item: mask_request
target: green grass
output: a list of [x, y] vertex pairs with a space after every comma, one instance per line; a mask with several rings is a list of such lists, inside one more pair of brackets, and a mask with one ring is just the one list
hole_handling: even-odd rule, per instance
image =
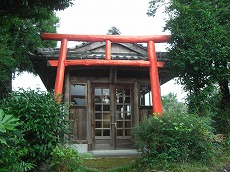
[[[142, 168], [143, 170], [143, 166], [139, 165], [139, 169], [136, 162], [139, 158], [137, 157], [122, 157], [124, 158], [116, 157], [109, 157], [107, 158], [96, 158], [88, 159], [84, 160], [84, 165], [80, 171], [81, 172], [137, 172], [141, 171]], [[160, 168], [150, 169], [143, 171], [152, 171], [157, 172], [161, 171], [168, 172], [217, 172], [230, 171], [230, 157], [229, 155], [225, 156], [219, 157], [215, 159], [212, 163], [208, 164], [203, 164], [195, 162], [187, 163], [170, 163], [166, 166], [168, 167]]]
[[[86, 168], [81, 170], [88, 170], [88, 172], [95, 172], [99, 171], [104, 172], [104, 171], [109, 172], [123, 172], [121, 171], [127, 172], [131, 172], [133, 168], [134, 164], [138, 158], [139, 157], [108, 157], [104, 158], [96, 158], [88, 159], [84, 160], [84, 168]], [[91, 170], [93, 171], [90, 171]]]

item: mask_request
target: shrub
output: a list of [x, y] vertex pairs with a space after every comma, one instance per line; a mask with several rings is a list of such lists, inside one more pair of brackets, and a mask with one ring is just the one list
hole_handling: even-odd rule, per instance
[[19, 124], [19, 119], [14, 117], [13, 115], [6, 115], [2, 109], [0, 109], [0, 143], [3, 144], [7, 144], [6, 140], [7, 138], [5, 134], [7, 134], [8, 131], [16, 130], [16, 128]]
[[58, 103], [54, 97], [52, 92], [43, 92], [39, 90], [30, 90], [26, 91], [21, 89], [10, 94], [9, 97], [5, 98], [1, 106], [6, 113], [13, 114], [19, 118], [22, 123], [19, 127], [19, 129], [23, 134], [26, 141], [23, 146], [28, 149], [27, 154], [22, 158], [27, 162], [39, 165], [43, 162], [48, 159], [50, 154], [56, 145], [64, 141], [63, 137], [65, 133], [67, 133], [67, 118], [68, 113], [67, 108], [60, 103]]
[[79, 154], [77, 150], [73, 148], [61, 146], [59, 145], [60, 146], [56, 146], [52, 153], [51, 151], [51, 156], [50, 171], [61, 172], [73, 172], [79, 169], [79, 168], [83, 163], [83, 157]]
[[16, 128], [20, 125], [19, 119], [14, 117], [13, 115], [9, 115], [4, 113], [2, 109], [0, 109], [0, 144], [1, 148], [0, 155], [0, 171], [2, 172], [15, 171], [20, 172], [24, 172], [30, 170], [34, 168], [34, 165], [30, 163], [25, 162], [20, 158], [26, 154], [28, 150], [25, 148], [21, 147], [21, 144], [25, 142], [20, 131]]
[[169, 162], [187, 162], [191, 160], [202, 161], [208, 161], [213, 157], [214, 148], [212, 142], [213, 133], [212, 132], [211, 121], [209, 118], [199, 117], [195, 115], [190, 115], [186, 114], [180, 115], [176, 113], [169, 114], [165, 114], [164, 116], [155, 116], [148, 118], [147, 117], [143, 118], [139, 125], [134, 126], [132, 130], [132, 134], [134, 138], [135, 142], [135, 147], [143, 153], [143, 162], [151, 165], [157, 162], [161, 162], [161, 165], [165, 165]]

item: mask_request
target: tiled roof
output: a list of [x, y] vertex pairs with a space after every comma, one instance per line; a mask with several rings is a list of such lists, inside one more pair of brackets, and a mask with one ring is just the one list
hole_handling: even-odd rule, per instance
[[[60, 48], [39, 48], [34, 52], [29, 54], [32, 62], [34, 66], [35, 71], [39, 74], [43, 82], [48, 89], [53, 89], [55, 81], [56, 73], [56, 68], [48, 65], [47, 60], [56, 60], [59, 58]], [[147, 49], [145, 46], [137, 44], [120, 43], [118, 44], [113, 44], [111, 56], [111, 60], [143, 60], [148, 61]], [[99, 42], [93, 43], [86, 43], [77, 46], [73, 48], [67, 48], [67, 60], [82, 59], [105, 59], [105, 43]], [[162, 84], [166, 82], [172, 78], [175, 77], [172, 72], [168, 68], [166, 64], [165, 66], [159, 69], [159, 76]], [[157, 52], [157, 60], [163, 62], [167, 62], [168, 60], [166, 56], [166, 52]], [[147, 71], [145, 75], [148, 75], [148, 69]], [[131, 69], [134, 71], [137, 69]]]
[[[91, 51], [85, 52], [77, 52], [73, 49], [68, 49], [67, 54], [67, 59], [105, 59], [105, 53], [103, 52], [95, 52]], [[132, 53], [112, 53], [111, 56], [112, 60], [148, 60], [147, 53], [145, 55]], [[48, 59], [55, 59], [59, 57], [60, 48], [41, 48], [39, 49], [37, 49], [36, 54], [39, 58], [39, 56], [45, 57]], [[166, 57], [166, 52], [157, 52], [157, 60], [160, 61], [168, 61]]]

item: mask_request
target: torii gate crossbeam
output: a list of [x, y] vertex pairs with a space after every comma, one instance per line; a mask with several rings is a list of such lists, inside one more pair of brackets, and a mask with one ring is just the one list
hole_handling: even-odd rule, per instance
[[[44, 40], [52, 40], [61, 41], [61, 45], [60, 52], [58, 60], [49, 60], [51, 66], [57, 66], [57, 71], [55, 85], [55, 94], [62, 94], [63, 90], [64, 79], [65, 67], [68, 66], [121, 66], [144, 67], [149, 67], [150, 78], [150, 82], [152, 97], [152, 105], [153, 103], [152, 112], [162, 114], [162, 106], [160, 92], [160, 88], [158, 72], [158, 67], [163, 67], [163, 62], [157, 62], [157, 58], [155, 48], [155, 43], [163, 43], [169, 41], [169, 35], [164, 35], [142, 36], [132, 36], [110, 35], [87, 35], [65, 34], [47, 33], [43, 33], [40, 37]], [[106, 42], [105, 55], [105, 60], [92, 59], [90, 60], [66, 60], [67, 50], [67, 45], [68, 41], [76, 41], [99, 42]], [[148, 53], [148, 61], [138, 60], [111, 60], [111, 42], [122, 43], [147, 43]]]

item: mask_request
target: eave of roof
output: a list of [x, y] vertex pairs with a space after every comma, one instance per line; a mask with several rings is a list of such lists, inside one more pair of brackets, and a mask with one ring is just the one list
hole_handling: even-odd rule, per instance
[[[47, 60], [57, 60], [59, 57], [60, 48], [38, 48], [34, 53], [30, 53], [30, 57], [32, 62], [34, 66], [35, 71], [40, 77], [44, 84], [48, 90], [53, 89], [54, 87], [56, 72], [56, 68], [54, 67], [49, 67], [47, 64]], [[67, 55], [67, 59], [69, 60], [80, 59], [105, 59], [105, 52], [99, 52], [95, 51], [95, 49], [106, 45], [103, 43], [86, 43], [81, 45], [74, 48], [68, 48]], [[148, 60], [146, 47], [142, 46], [138, 44], [116, 43], [117, 44], [124, 47], [128, 49], [130, 49], [131, 53], [123, 52], [116, 53], [112, 52], [111, 57], [112, 60]], [[161, 81], [161, 85], [168, 81], [174, 77], [172, 73], [168, 71], [167, 67], [163, 67], [165, 68], [159, 68], [159, 76]], [[157, 60], [160, 61], [167, 62], [168, 60], [166, 56], [166, 52], [157, 52]]]

